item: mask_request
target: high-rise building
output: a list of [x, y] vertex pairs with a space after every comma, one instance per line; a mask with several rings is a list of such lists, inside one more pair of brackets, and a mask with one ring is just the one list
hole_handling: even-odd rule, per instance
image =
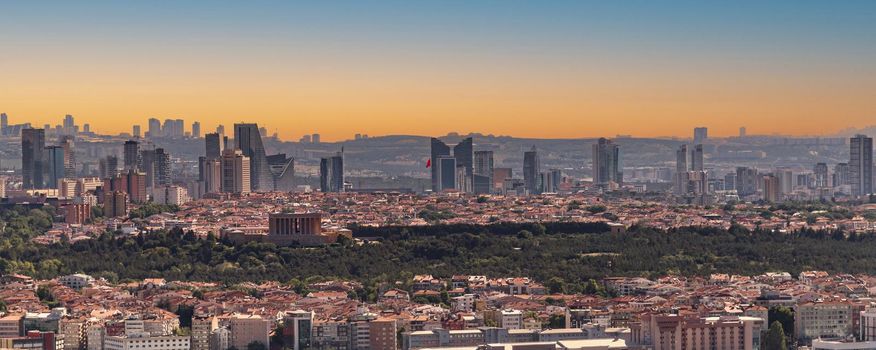
[[691, 171], [705, 171], [704, 164], [704, 159], [703, 144], [696, 144], [693, 149], [691, 155]]
[[541, 178], [542, 188], [543, 192], [555, 193], [559, 191], [559, 186], [562, 181], [562, 171], [558, 169], [552, 169], [545, 172], [540, 173]]
[[873, 193], [872, 180], [873, 182], [873, 142], [872, 138], [862, 135], [856, 135], [850, 139], [850, 150], [849, 173], [852, 195], [857, 196], [864, 196]]
[[820, 162], [815, 165], [813, 169], [815, 180], [814, 184], [816, 188], [824, 188], [829, 187], [829, 182], [828, 167], [826, 163], [822, 163]]
[[[463, 169], [460, 173], [460, 181], [453, 180], [456, 183], [453, 188], [469, 192], [473, 192], [473, 177], [474, 171], [473, 148], [473, 139], [470, 137], [463, 140], [458, 144], [453, 147], [453, 156], [455, 159], [455, 165]], [[439, 158], [446, 156], [451, 156], [450, 147], [442, 141], [436, 138], [431, 138], [431, 156], [430, 161], [432, 165], [432, 183], [433, 191], [438, 191], [449, 188], [439, 185], [439, 174], [436, 165]], [[457, 171], [453, 169], [454, 177], [457, 177]], [[449, 172], [448, 168], [443, 170]]]
[[136, 138], [140, 138], [141, 136], [141, 126], [139, 125], [133, 125], [132, 128], [132, 136]]
[[235, 137], [236, 148], [240, 150], [246, 156], [250, 158], [250, 169], [251, 191], [268, 191], [272, 190], [272, 179], [265, 151], [259, 131], [258, 125], [253, 123], [247, 124], [245, 123], [235, 124]]
[[108, 178], [113, 177], [117, 174], [118, 170], [118, 157], [111, 155], [99, 160], [99, 173], [101, 178]]
[[224, 145], [221, 139], [221, 135], [218, 133], [209, 133], [204, 136], [205, 140], [206, 152], [205, 154], [207, 159], [216, 159], [220, 158], [222, 153], [224, 149]]
[[84, 124], [83, 125], [83, 133], [88, 134], [92, 133], [91, 132], [90, 128], [90, 124], [86, 123]]
[[850, 183], [849, 167], [848, 163], [837, 163], [834, 168], [833, 185], [834, 187], [838, 186], [849, 185]]
[[444, 157], [449, 157], [451, 154], [450, 147], [445, 143], [437, 138], [431, 138], [431, 156], [430, 160], [431, 164], [432, 190], [435, 192], [441, 191], [442, 187], [438, 166], [438, 159]]
[[737, 167], [736, 174], [736, 186], [737, 192], [740, 197], [743, 197], [755, 194], [757, 191], [758, 174], [757, 169], [745, 167]]
[[736, 173], [729, 173], [724, 175], [724, 185], [723, 190], [728, 191], [737, 190], [736, 181]]
[[320, 164], [320, 188], [322, 192], [344, 192], [344, 167], [343, 150], [332, 157], [322, 158]]
[[217, 317], [213, 316], [201, 316], [199, 315], [192, 318], [191, 335], [191, 350], [211, 350], [210, 338], [213, 333], [219, 326]]
[[453, 154], [456, 159], [456, 166], [464, 169], [461, 175], [461, 182], [457, 184], [460, 190], [467, 192], [472, 192], [473, 160], [473, 138], [469, 137], [459, 142], [458, 144], [453, 147]]
[[157, 157], [155, 149], [145, 149], [140, 152], [140, 160], [139, 169], [145, 173], [146, 179], [145, 177], [146, 184], [148, 188], [153, 188], [156, 183], [156, 177]]
[[747, 130], [745, 126], [739, 128], [739, 137], [742, 138], [746, 137], [747, 133]]
[[542, 184], [540, 180], [541, 168], [539, 156], [535, 146], [532, 146], [529, 151], [524, 152], [523, 170], [525, 191], [532, 195], [542, 194]]
[[61, 145], [63, 149], [64, 153], [64, 171], [65, 177], [72, 178], [76, 176], [75, 146], [74, 141], [74, 137], [70, 135], [66, 135], [61, 138]]
[[244, 155], [242, 151], [238, 149], [227, 149], [223, 152], [222, 163], [221, 185], [222, 192], [239, 194], [251, 192], [251, 167], [250, 158]]
[[126, 216], [127, 214], [127, 193], [120, 191], [108, 191], [104, 193], [103, 201], [104, 211], [104, 216], [108, 218]]
[[623, 183], [623, 177], [620, 152], [619, 146], [612, 141], [605, 138], [600, 138], [592, 147], [593, 184], [603, 185], [613, 182], [619, 185]]
[[502, 188], [506, 180], [510, 180], [513, 176], [512, 172], [512, 168], [494, 168], [493, 173], [493, 188]]
[[201, 125], [200, 122], [196, 122], [198, 121], [194, 122], [193, 121], [191, 135], [194, 138], [200, 138], [201, 133], [200, 129]]
[[5, 135], [7, 127], [8, 127], [8, 117], [6, 113], [0, 113], [0, 135]]
[[781, 197], [781, 193], [780, 178], [772, 174], [767, 174], [762, 177], [763, 184], [762, 189], [763, 187], [763, 200], [765, 201], [774, 203], [779, 201]]
[[45, 148], [45, 155], [46, 159], [45, 168], [46, 170], [45, 187], [50, 188], [58, 188], [59, 181], [65, 177], [64, 149], [60, 146], [49, 146]]
[[678, 195], [683, 195], [686, 193], [687, 185], [685, 181], [685, 175], [688, 171], [688, 152], [686, 144], [682, 144], [676, 152], [676, 180], [675, 193]]
[[124, 161], [124, 169], [139, 169], [140, 161], [140, 151], [139, 142], [133, 140], [129, 140], [124, 143], [124, 153], [123, 157]]
[[156, 118], [150, 118], [148, 121], [147, 137], [155, 138], [164, 136], [162, 132], [161, 125], [161, 121]]
[[168, 185], [172, 184], [170, 154], [166, 152], [163, 148], [156, 148], [155, 151], [155, 161], [154, 165], [155, 169], [155, 175], [154, 182], [156, 186], [163, 185]]
[[[777, 169], [773, 175], [778, 178], [779, 184], [779, 195], [793, 193], [795, 177], [792, 169], [783, 168], [781, 169]], [[803, 178], [808, 178], [808, 175], [802, 174], [800, 175], [804, 175]], [[801, 185], [805, 186], [807, 185], [798, 181]]]
[[75, 135], [77, 130], [76, 129], [75, 123], [74, 119], [72, 115], [67, 114], [64, 119], [62, 131], [64, 135]]
[[22, 165], [23, 187], [25, 189], [43, 188], [44, 184], [44, 170], [45, 158], [44, 154], [45, 150], [45, 129], [40, 129], [27, 128], [22, 130], [21, 134], [22, 152]]
[[438, 177], [438, 187], [434, 190], [437, 192], [448, 190], [458, 189], [457, 176], [457, 161], [454, 157], [447, 155], [438, 157], [436, 163], [432, 165], [437, 169]]
[[313, 133], [311, 137], [311, 142], [315, 144], [319, 144], [321, 141], [321, 135], [317, 133]]
[[473, 188], [475, 194], [488, 194], [493, 192], [494, 186], [493, 176], [494, 168], [493, 151], [474, 151], [474, 165]]
[[693, 143], [696, 144], [700, 144], [705, 142], [708, 138], [708, 131], [707, 127], [698, 127], [694, 128], [694, 136]]
[[217, 158], [215, 159], [206, 159], [204, 163], [203, 179], [204, 183], [204, 193], [218, 193], [222, 191], [222, 165], [221, 158]]

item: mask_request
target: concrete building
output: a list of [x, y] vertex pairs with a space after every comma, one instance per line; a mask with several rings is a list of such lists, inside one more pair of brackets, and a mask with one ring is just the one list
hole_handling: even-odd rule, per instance
[[620, 150], [619, 146], [611, 140], [604, 138], [600, 138], [596, 143], [592, 145], [592, 165], [593, 183], [599, 185], [606, 185], [610, 183], [622, 184], [623, 180], [623, 175], [622, 171]]
[[79, 273], [71, 275], [63, 276], [58, 278], [58, 282], [69, 288], [78, 290], [90, 286], [94, 281], [94, 277], [84, 274]]
[[852, 305], [848, 303], [835, 302], [813, 303], [800, 303], [795, 310], [795, 335], [802, 340], [807, 340], [819, 338], [843, 338], [853, 334], [853, 312]]
[[191, 338], [188, 336], [178, 336], [170, 335], [156, 336], [144, 333], [136, 333], [120, 336], [106, 336], [104, 342], [104, 350], [187, 350], [191, 349]]
[[873, 139], [864, 135], [856, 135], [850, 139], [850, 152], [849, 173], [852, 195], [857, 196], [861, 196], [873, 193]]
[[397, 350], [397, 328], [395, 319], [387, 318], [379, 318], [369, 322], [369, 338], [370, 350]]
[[219, 327], [218, 319], [213, 316], [196, 316], [192, 318], [191, 335], [191, 350], [211, 350], [210, 344], [210, 339], [215, 330]]
[[759, 318], [730, 316], [701, 318], [676, 315], [658, 315], [644, 314], [639, 322], [631, 324], [631, 342], [636, 345], [658, 350], [710, 349], [719, 350], [756, 350], [760, 348], [761, 340], [760, 328], [764, 320]]
[[38, 129], [29, 128], [21, 130], [22, 167], [23, 189], [38, 189], [44, 187], [44, 175], [45, 158], [44, 154], [45, 144], [45, 133], [44, 129]]
[[238, 349], [246, 349], [249, 344], [255, 342], [262, 343], [265, 347], [269, 347], [269, 337], [271, 322], [257, 315], [236, 315], [229, 320], [230, 340], [230, 345]]
[[252, 186], [250, 177], [252, 173], [251, 169], [250, 158], [243, 154], [242, 150], [236, 149], [226, 149], [223, 154], [222, 161], [222, 172], [221, 176], [222, 180], [222, 192], [240, 194], [250, 193]]

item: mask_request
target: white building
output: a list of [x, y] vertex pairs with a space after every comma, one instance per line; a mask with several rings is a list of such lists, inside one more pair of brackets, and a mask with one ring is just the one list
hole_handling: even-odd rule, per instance
[[159, 186], [154, 189], [152, 194], [153, 196], [153, 202], [160, 204], [175, 205], [182, 205], [190, 200], [187, 189], [183, 187], [174, 185], [169, 185], [167, 186]]
[[104, 342], [104, 350], [138, 350], [142, 349], [147, 350], [190, 350], [190, 336], [154, 336], [144, 333], [136, 333], [125, 336], [106, 336]]
[[88, 275], [82, 274], [73, 274], [71, 275], [63, 276], [58, 279], [58, 282], [67, 287], [78, 290], [79, 289], [90, 286], [94, 282], [94, 278]]
[[819, 339], [812, 340], [811, 350], [876, 350], [876, 341], [848, 342], [823, 340]]
[[453, 311], [458, 311], [469, 312], [474, 311], [475, 299], [475, 294], [466, 294], [461, 296], [453, 297], [451, 301], [451, 306]]

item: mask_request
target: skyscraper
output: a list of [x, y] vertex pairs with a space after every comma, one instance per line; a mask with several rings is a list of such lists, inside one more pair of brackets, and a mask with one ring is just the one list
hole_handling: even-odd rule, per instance
[[524, 180], [524, 186], [527, 193], [534, 195], [541, 194], [542, 190], [542, 185], [540, 177], [541, 172], [540, 165], [540, 160], [535, 146], [532, 146], [529, 151], [524, 152], [523, 170]]
[[592, 154], [593, 180], [594, 184], [604, 185], [613, 182], [619, 185], [623, 183], [623, 178], [619, 146], [612, 141], [605, 138], [600, 138], [596, 143], [592, 145]]
[[322, 192], [344, 192], [344, 172], [343, 151], [342, 151], [333, 156], [321, 159], [320, 166], [320, 187]]
[[676, 152], [676, 158], [675, 193], [678, 195], [684, 195], [687, 190], [686, 174], [688, 171], [688, 160], [687, 162], [688, 155], [687, 144], [682, 144]]
[[819, 162], [814, 166], [813, 171], [815, 178], [815, 184], [814, 184], [816, 188], [825, 188], [829, 186], [828, 178], [829, 180], [828, 171], [828, 167], [826, 163]]
[[240, 123], [234, 125], [235, 129], [235, 140], [236, 148], [240, 150], [245, 156], [249, 157], [250, 163], [250, 171], [251, 191], [268, 191], [272, 190], [272, 179], [265, 151], [259, 131], [258, 125], [254, 123]]
[[73, 135], [76, 133], [76, 129], [74, 119], [72, 115], [67, 114], [64, 119], [62, 131], [64, 135]]
[[204, 185], [204, 193], [218, 193], [222, 191], [222, 158], [216, 158], [214, 159], [206, 159], [204, 165], [203, 177]]
[[494, 188], [493, 181], [494, 163], [492, 151], [474, 151], [474, 165], [473, 188], [475, 194], [487, 194], [492, 193]]
[[221, 180], [222, 180], [221, 192], [241, 194], [250, 192], [252, 187], [250, 182], [251, 166], [249, 157], [245, 156], [241, 150], [237, 149], [226, 149], [223, 153], [221, 166], [222, 170]]
[[222, 153], [224, 149], [220, 133], [209, 133], [205, 135], [205, 144], [206, 150], [205, 154], [207, 159], [216, 159], [220, 158]]
[[44, 167], [45, 158], [44, 154], [45, 142], [45, 133], [44, 129], [39, 129], [27, 128], [22, 130], [21, 138], [22, 148], [22, 165], [23, 187], [25, 189], [43, 188], [44, 184], [44, 179], [43, 174], [45, 170]]
[[440, 176], [438, 166], [438, 160], [439, 158], [451, 155], [450, 147], [445, 143], [437, 138], [431, 138], [431, 156], [430, 160], [431, 164], [431, 170], [432, 190], [435, 192], [441, 191], [442, 186], [440, 182]]
[[438, 192], [438, 191], [458, 189], [457, 176], [457, 161], [454, 157], [447, 155], [437, 157], [437, 163], [433, 165], [438, 172], [438, 188], [434, 191]]
[[743, 197], [755, 194], [757, 190], [758, 174], [757, 169], [745, 167], [737, 167], [736, 174], [736, 188], [739, 196]]
[[152, 149], [145, 149], [140, 152], [140, 160], [139, 169], [145, 173], [145, 183], [148, 188], [154, 188], [156, 181], [156, 150]]
[[161, 137], [163, 136], [161, 128], [161, 121], [156, 118], [150, 118], [148, 121], [148, 132], [147, 130], [148, 135], [147, 136], [152, 138]]
[[193, 121], [191, 135], [194, 138], [200, 138], [201, 133], [200, 130], [201, 125], [200, 122], [196, 122], [198, 121], [194, 122]]
[[74, 137], [70, 135], [66, 135], [61, 138], [61, 146], [63, 147], [64, 157], [64, 171], [65, 177], [72, 178], [76, 176], [76, 171], [75, 148]]
[[850, 139], [850, 150], [849, 173], [852, 195], [857, 196], [863, 196], [872, 193], [873, 169], [873, 161], [872, 157], [873, 151], [873, 147], [872, 138], [862, 135], [856, 135]]
[[834, 187], [839, 186], [849, 185], [850, 183], [849, 167], [848, 163], [839, 163], [835, 165], [834, 170], [833, 185]]
[[[472, 192], [474, 168], [473, 151], [473, 139], [470, 137], [463, 140], [458, 144], [453, 147], [453, 156], [456, 166], [462, 168], [459, 181], [453, 187], [468, 192]], [[438, 191], [449, 188], [440, 184], [440, 175], [436, 165], [440, 157], [451, 156], [450, 147], [442, 141], [436, 138], [431, 138], [431, 156], [430, 160], [431, 164], [432, 184], [433, 191]], [[454, 177], [456, 177], [457, 172], [454, 168]]]
[[456, 185], [463, 191], [468, 192], [472, 192], [473, 183], [472, 185], [473, 167], [473, 138], [469, 137], [464, 139], [453, 147], [453, 154], [456, 159], [456, 166], [464, 169], [461, 178], [461, 182]]
[[692, 152], [691, 157], [691, 171], [704, 171], [704, 159], [703, 144], [696, 144]]
[[6, 130], [8, 126], [8, 117], [6, 113], [0, 113], [0, 135], [4, 135], [6, 134]]
[[123, 157], [124, 163], [124, 169], [128, 170], [131, 169], [138, 169], [140, 162], [140, 151], [139, 142], [133, 140], [129, 140], [124, 143], [124, 153]]
[[693, 143], [696, 144], [700, 144], [707, 140], [708, 136], [708, 131], [707, 127], [696, 127], [694, 130], [694, 136]]
[[171, 168], [170, 155], [162, 148], [156, 148], [155, 151], [155, 159], [154, 163], [155, 171], [155, 175], [154, 182], [156, 186], [167, 185], [172, 185], [171, 172]]
[[772, 174], [767, 174], [762, 177], [763, 185], [763, 200], [769, 202], [779, 202], [781, 194], [780, 185], [780, 179], [776, 176]]
[[140, 138], [141, 136], [141, 126], [139, 125], [133, 125], [132, 128], [132, 136], [136, 138]]
[[58, 188], [59, 181], [65, 177], [64, 149], [60, 146], [49, 146], [45, 147], [46, 165], [45, 167], [46, 171], [45, 187], [50, 188]]

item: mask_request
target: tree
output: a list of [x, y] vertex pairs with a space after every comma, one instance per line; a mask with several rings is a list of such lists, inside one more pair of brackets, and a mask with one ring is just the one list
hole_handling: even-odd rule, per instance
[[787, 350], [787, 346], [786, 341], [785, 332], [782, 325], [780, 321], [774, 321], [771, 325], [768, 332], [767, 332], [764, 344], [764, 350]]
[[555, 276], [548, 280], [545, 286], [549, 288], [549, 293], [554, 294], [561, 294], [565, 293], [565, 281], [561, 278]]
[[774, 322], [778, 322], [781, 324], [787, 338], [794, 339], [793, 331], [795, 326], [795, 318], [794, 311], [788, 307], [782, 306], [777, 306], [769, 309], [768, 314], [768, 321], [771, 325]]

